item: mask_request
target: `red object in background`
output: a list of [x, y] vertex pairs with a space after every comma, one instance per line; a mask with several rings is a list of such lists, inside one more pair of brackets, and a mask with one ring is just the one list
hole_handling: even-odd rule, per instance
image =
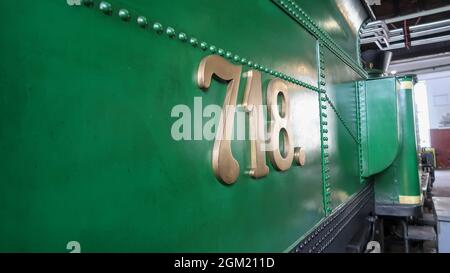
[[431, 133], [431, 147], [435, 148], [436, 152], [436, 156], [437, 166], [439, 168], [450, 168], [450, 129], [432, 129], [430, 133]]

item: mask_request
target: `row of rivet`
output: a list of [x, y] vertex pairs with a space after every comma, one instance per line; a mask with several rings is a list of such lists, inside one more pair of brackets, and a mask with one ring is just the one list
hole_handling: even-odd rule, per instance
[[331, 195], [330, 172], [331, 172], [330, 168], [328, 136], [328, 123], [327, 118], [328, 118], [326, 102], [328, 97], [325, 90], [326, 83], [325, 62], [324, 51], [324, 47], [320, 41], [318, 50], [319, 56], [319, 83], [322, 87], [322, 92], [319, 93], [320, 101], [320, 106], [321, 124], [322, 122], [321, 131], [322, 144], [323, 154], [323, 160], [322, 164], [323, 172], [323, 185], [324, 203], [324, 207], [325, 215], [329, 215], [332, 211], [331, 204]]
[[338, 57], [345, 63], [348, 65], [363, 78], [368, 78], [367, 72], [350, 57], [347, 52], [340, 47], [331, 37], [328, 33], [322, 30], [303, 10], [292, 0], [272, 0], [290, 14], [291, 18], [292, 17], [305, 28], [314, 36], [318, 39]]
[[[164, 28], [162, 24], [158, 22], [152, 24], [152, 29], [158, 34], [165, 33], [168, 37], [173, 38], [177, 37], [182, 42], [189, 42], [189, 44], [195, 48], [198, 48], [204, 51], [209, 51], [210, 53], [219, 55], [224, 57], [237, 64], [241, 64], [250, 68], [258, 70], [284, 80], [293, 84], [301, 86], [316, 92], [320, 92], [320, 88], [311, 85], [305, 82], [298, 80], [293, 77], [274, 70], [233, 53], [209, 44], [204, 41], [200, 41], [194, 37], [189, 37], [186, 33], [182, 32], [177, 33], [177, 31], [171, 26]], [[101, 11], [107, 15], [113, 15], [113, 10], [112, 5], [106, 1], [101, 1], [98, 6]], [[129, 21], [132, 19], [129, 11], [125, 9], [121, 9], [117, 12], [120, 18], [125, 21]], [[138, 16], [136, 20], [138, 25], [143, 28], [145, 28], [150, 24], [145, 16]], [[83, 0], [83, 4], [89, 7], [94, 6], [94, 0]]]
[[[335, 51], [339, 58], [348, 64], [354, 70], [364, 78], [368, 78], [367, 72], [362, 68], [357, 63], [353, 61], [353, 58], [349, 56], [347, 52], [340, 47], [331, 37], [328, 33], [322, 30], [297, 4], [292, 0], [287, 0], [287, 2], [293, 6], [306, 20], [310, 24], [304, 24], [305, 20], [300, 19], [304, 26], [310, 29], [310, 30], [318, 39], [322, 39], [324, 43], [330, 50]], [[300, 15], [296, 13], [291, 7], [287, 7], [288, 11], [298, 19]], [[286, 8], [286, 5], [283, 6]], [[279, 2], [283, 2], [282, 0]]]
[[[326, 244], [320, 248], [319, 253], [323, 252], [337, 237], [352, 219], [356, 216], [358, 211], [366, 204], [364, 201], [368, 200], [369, 196], [371, 192], [367, 191], [362, 195], [359, 198], [352, 209], [350, 209], [342, 216], [338, 222], [333, 225], [333, 226], [328, 232], [327, 237], [331, 234], [333, 234]], [[345, 220], [346, 224], [342, 224]]]
[[[331, 48], [328, 42], [332, 43], [332, 48], [336, 48], [341, 50], [345, 54], [347, 53], [341, 49], [329, 36], [329, 35], [320, 28], [318, 26], [294, 1], [290, 0], [281, 0], [277, 2], [283, 7], [293, 16], [297, 19], [308, 29], [314, 34], [320, 33], [325, 36], [315, 35], [317, 39], [321, 40], [321, 45], [326, 44], [330, 50]], [[349, 133], [354, 140], [359, 143], [357, 139], [352, 132], [328, 96], [323, 100], [328, 102], [340, 121], [341, 121], [344, 127]], [[323, 70], [321, 70], [319, 75], [321, 79], [319, 83], [320, 88], [320, 93], [327, 93], [324, 89], [326, 85], [326, 80], [321, 80], [326, 78]], [[324, 54], [322, 49], [320, 52], [321, 61], [325, 55]], [[323, 61], [320, 63], [320, 67], [324, 67]], [[327, 39], [323, 39], [324, 36], [328, 37]], [[362, 70], [357, 64], [356, 66]], [[363, 75], [361, 76], [367, 77], [367, 75]]]
[[[367, 186], [358, 196], [348, 203], [346, 208], [341, 209], [331, 215], [312, 233], [307, 236], [293, 251], [297, 253], [304, 252], [306, 247], [320, 234], [321, 235], [320, 239], [316, 242], [314, 246], [311, 247], [306, 251], [310, 253], [317, 252], [323, 252], [333, 241], [342, 230], [346, 226], [342, 224], [344, 220], [350, 221], [356, 215], [360, 208], [364, 205], [363, 201], [367, 200], [371, 192], [370, 190], [370, 186]], [[320, 248], [319, 247], [325, 239], [329, 238], [331, 234], [335, 234], [331, 238], [327, 240], [327, 243]], [[324, 234], [321, 234], [323, 230], [328, 228], [327, 227], [332, 224], [334, 225]], [[338, 231], [333, 233], [338, 227], [339, 227]], [[337, 223], [335, 222], [338, 217], [339, 219]]]
[[356, 83], [357, 101], [357, 114], [356, 112], [357, 120], [357, 124], [358, 128], [357, 129], [358, 135], [357, 135], [359, 143], [358, 147], [359, 165], [359, 172], [360, 182], [362, 183], [364, 180], [363, 176], [364, 170], [363, 162], [362, 131], [362, 125], [363, 121], [362, 119], [362, 115], [365, 116], [365, 94], [364, 83], [362, 82], [358, 82]]
[[[183, 42], [188, 42], [194, 47], [198, 47], [204, 51], [208, 50], [212, 53], [225, 57], [236, 63], [248, 66], [261, 71], [262, 72], [270, 74], [275, 77], [288, 81], [292, 83], [323, 94], [327, 92], [323, 89], [327, 82], [323, 80], [319, 81], [319, 84], [322, 88], [318, 88], [289, 76], [268, 68], [246, 59], [247, 58], [242, 58], [238, 55], [233, 55], [230, 51], [226, 51], [213, 45], [209, 45], [205, 42], [200, 42], [194, 37], [189, 37], [185, 32], [180, 32], [178, 35], [178, 39]], [[152, 26], [152, 28], [156, 33], [161, 34], [165, 32], [170, 38], [174, 38], [177, 36], [174, 28], [168, 26], [165, 30], [161, 23], [155, 22]], [[107, 15], [112, 15], [112, 6], [109, 2], [101, 1], [98, 8]], [[125, 9], [120, 9], [118, 14], [121, 19], [125, 21], [129, 21], [132, 19], [129, 11]], [[136, 20], [138, 25], [145, 29], [148, 25], [148, 21], [146, 17], [142, 16], [138, 16]], [[328, 101], [332, 106], [332, 108], [343, 123], [345, 128], [346, 128], [350, 131], [345, 123], [327, 96], [322, 101]], [[83, 3], [87, 6], [94, 6], [94, 0], [83, 0]], [[320, 73], [321, 78], [325, 77], [323, 69]], [[323, 57], [323, 51], [320, 51], [321, 57]], [[324, 67], [323, 63], [321, 67]]]
[[357, 144], [361, 143], [360, 142], [356, 136], [354, 134], [350, 128], [344, 120], [344, 119], [341, 114], [340, 114], [335, 106], [331, 100], [327, 95], [325, 99], [331, 107], [332, 109], [335, 113], [338, 118], [339, 119], [346, 130]]

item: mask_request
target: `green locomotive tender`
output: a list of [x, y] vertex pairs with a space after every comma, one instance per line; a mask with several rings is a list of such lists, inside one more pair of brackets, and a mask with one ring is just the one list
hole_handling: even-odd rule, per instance
[[371, 78], [361, 65], [357, 33], [367, 17], [360, 1], [237, 0], [221, 1], [75, 0], [1, 1], [0, 124], [0, 252], [311, 252], [364, 251], [376, 215], [388, 215], [400, 208], [404, 216], [413, 215], [422, 204], [417, 166], [412, 97], [413, 77]]

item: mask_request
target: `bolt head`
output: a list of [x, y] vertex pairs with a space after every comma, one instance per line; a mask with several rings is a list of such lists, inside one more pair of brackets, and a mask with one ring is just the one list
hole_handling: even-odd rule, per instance
[[119, 13], [119, 17], [123, 20], [126, 21], [130, 20], [130, 14], [128, 10], [124, 9], [120, 9], [118, 15]]
[[144, 28], [147, 27], [148, 23], [147, 19], [145, 19], [147, 18], [143, 16], [139, 16], [137, 19], [137, 21], [138, 25]]
[[202, 50], [206, 50], [208, 48], [208, 44], [205, 42], [201, 42], [200, 46]]
[[181, 32], [180, 34], [179, 32], [178, 39], [183, 42], [187, 41], [187, 35], [186, 34]]
[[163, 29], [163, 28], [162, 24], [161, 24], [157, 22], [153, 24], [153, 31], [154, 29], [157, 33], [161, 33]]
[[198, 40], [195, 38], [190, 38], [189, 42], [192, 46], [196, 47], [198, 44]]
[[176, 33], [174, 28], [170, 27], [167, 27], [166, 32], [167, 35], [171, 38], [175, 37]]
[[109, 13], [110, 15], [112, 11], [112, 7], [111, 4], [105, 1], [101, 1], [99, 5], [99, 9], [104, 13], [109, 15]]

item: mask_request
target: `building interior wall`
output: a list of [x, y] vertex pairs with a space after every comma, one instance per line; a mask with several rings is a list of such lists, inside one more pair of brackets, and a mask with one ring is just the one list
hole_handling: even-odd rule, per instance
[[440, 72], [421, 75], [419, 79], [426, 82], [429, 116], [430, 134], [431, 146], [435, 148], [438, 168], [450, 168], [450, 71], [443, 72]]

